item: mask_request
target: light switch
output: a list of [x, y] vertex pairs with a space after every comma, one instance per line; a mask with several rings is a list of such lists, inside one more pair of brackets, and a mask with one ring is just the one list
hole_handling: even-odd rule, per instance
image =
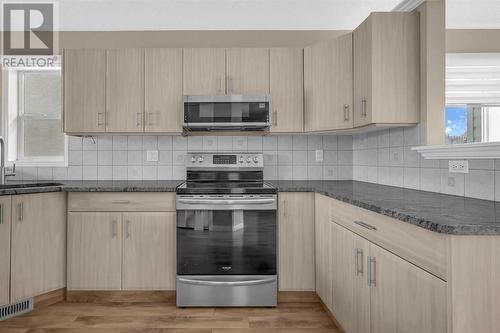
[[147, 151], [146, 160], [149, 162], [154, 162], [158, 161], [159, 157], [159, 153], [158, 150], [149, 150]]
[[323, 160], [323, 150], [315, 150], [315, 158], [316, 162], [322, 162]]

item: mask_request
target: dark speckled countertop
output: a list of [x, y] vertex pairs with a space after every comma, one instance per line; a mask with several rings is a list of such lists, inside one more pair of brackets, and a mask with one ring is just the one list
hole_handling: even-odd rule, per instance
[[[279, 191], [298, 192], [315, 192], [379, 213], [422, 227], [429, 230], [445, 234], [466, 235], [500, 235], [500, 202], [481, 200], [408, 189], [354, 181], [267, 181], [277, 187]], [[74, 192], [173, 192], [182, 181], [178, 180], [167, 181], [65, 181], [58, 185], [52, 184], [48, 186], [20, 188], [0, 188], [0, 195], [7, 195], [61, 191]]]
[[354, 181], [271, 181], [273, 185], [277, 186], [279, 191], [287, 191], [292, 192], [296, 191], [315, 192], [379, 213], [437, 232], [446, 234], [465, 235], [500, 235], [500, 202], [474, 199], [428, 192]]

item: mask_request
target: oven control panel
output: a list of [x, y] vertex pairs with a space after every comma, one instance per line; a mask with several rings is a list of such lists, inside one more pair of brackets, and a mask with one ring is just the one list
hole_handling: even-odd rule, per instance
[[188, 153], [186, 160], [186, 166], [189, 168], [216, 168], [220, 167], [229, 168], [249, 167], [254, 168], [263, 168], [263, 154], [259, 153]]

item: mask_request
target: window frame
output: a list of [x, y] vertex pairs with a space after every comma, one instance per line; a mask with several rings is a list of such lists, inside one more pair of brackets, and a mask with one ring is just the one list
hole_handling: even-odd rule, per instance
[[[53, 72], [61, 78], [61, 88], [62, 86], [62, 72], [60, 67], [52, 68], [27, 68], [3, 69], [3, 84], [4, 88], [2, 93], [6, 97], [2, 106], [4, 111], [3, 113], [4, 125], [2, 130], [4, 135], [7, 139], [7, 153], [6, 164], [11, 165], [15, 163], [18, 166], [55, 167], [64, 167], [68, 166], [68, 136], [64, 133], [64, 148], [62, 156], [51, 156], [25, 157], [23, 149], [24, 135], [24, 119], [60, 119], [62, 129], [63, 113], [63, 98], [61, 93], [61, 111], [60, 115], [51, 114], [29, 115], [24, 114], [24, 75], [30, 73], [49, 72]], [[8, 98], [14, 96], [16, 98]]]

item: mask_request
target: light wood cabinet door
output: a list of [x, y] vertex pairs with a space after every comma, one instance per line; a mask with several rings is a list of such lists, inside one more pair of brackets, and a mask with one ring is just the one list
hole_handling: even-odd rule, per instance
[[366, 258], [369, 254], [369, 242], [339, 225], [335, 223], [331, 222], [332, 228], [331, 238], [332, 244], [332, 311], [344, 330], [350, 333], [361, 333], [370, 332], [370, 288], [368, 287], [366, 273]]
[[305, 122], [305, 130], [311, 132], [353, 128], [352, 112], [353, 94], [352, 86], [353, 82], [352, 71], [353, 66], [352, 55], [352, 33], [308, 47], [304, 50], [305, 93], [306, 99], [304, 118]]
[[167, 49], [157, 48], [155, 49], [145, 49], [145, 132], [157, 132], [178, 133], [182, 132], [181, 114], [182, 102], [182, 49], [176, 48]]
[[123, 250], [123, 290], [175, 290], [176, 270], [176, 216], [175, 212], [152, 212], [150, 213], [123, 213], [123, 233], [124, 237]]
[[65, 49], [63, 55], [64, 113], [63, 117], [64, 121], [64, 131], [70, 133], [88, 133], [105, 132], [106, 114], [105, 110], [106, 106], [106, 50], [102, 49]]
[[303, 48], [270, 48], [270, 93], [272, 97], [272, 109], [273, 107], [272, 119], [273, 123], [271, 128], [271, 132], [279, 133], [280, 132], [303, 132]]
[[183, 91], [184, 95], [224, 95], [226, 91], [225, 80], [225, 49], [221, 48], [185, 48], [183, 51]]
[[332, 311], [332, 270], [337, 268], [332, 267], [332, 242], [331, 238], [332, 230], [332, 224], [330, 221], [329, 198], [323, 195], [315, 194], [315, 247], [316, 259], [315, 263], [316, 269], [316, 290], [325, 305]]
[[269, 48], [230, 48], [226, 50], [226, 66], [227, 94], [269, 94]]
[[357, 127], [366, 125], [372, 122], [371, 117], [372, 113], [371, 111], [373, 102], [371, 85], [372, 79], [372, 18], [370, 17], [354, 30], [353, 37], [353, 48], [354, 52], [353, 56], [354, 62], [354, 126]]
[[12, 221], [11, 270], [11, 301], [13, 302], [65, 287], [66, 275], [66, 204], [65, 193], [45, 193], [43, 194], [35, 194], [17, 195], [12, 197], [13, 217]]
[[11, 231], [11, 196], [2, 196], [0, 199], [0, 306], [3, 305], [8, 304], [10, 299], [10, 271]]
[[120, 290], [122, 286], [121, 274], [122, 274], [122, 213], [95, 212], [69, 212], [68, 217], [68, 290]]
[[125, 49], [107, 49], [106, 85], [106, 106], [107, 110], [106, 127], [106, 132], [142, 132], [144, 129], [144, 49], [138, 49], [129, 48]]
[[315, 241], [314, 224], [314, 193], [287, 193], [283, 192], [279, 194], [278, 209], [278, 226], [279, 260], [279, 289], [283, 291], [315, 291], [315, 249], [314, 245]]
[[373, 282], [371, 288], [371, 332], [376, 333], [419, 333], [423, 332], [434, 333], [447, 333], [447, 312], [446, 307], [447, 301], [446, 282], [432, 275], [374, 244], [370, 244], [370, 257], [375, 260], [371, 270]]
[[420, 33], [418, 12], [391, 12], [389, 13], [372, 13], [354, 32], [354, 64], [355, 126], [363, 126], [371, 123], [390, 124], [409, 124], [418, 123], [419, 119], [420, 95]]

